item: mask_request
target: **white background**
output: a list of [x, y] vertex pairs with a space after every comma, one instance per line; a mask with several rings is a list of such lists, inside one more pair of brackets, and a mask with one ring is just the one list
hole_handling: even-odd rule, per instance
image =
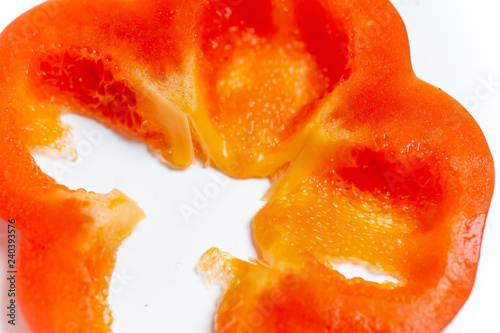
[[[115, 319], [113, 328], [116, 333], [156, 332], [209, 333], [219, 292], [218, 288], [206, 285], [195, 273], [195, 266], [202, 253], [213, 245], [240, 258], [256, 257], [251, 242], [249, 224], [253, 215], [264, 204], [260, 199], [269, 185], [268, 180], [254, 180], [240, 181], [226, 179], [218, 194], [198, 216], [185, 219], [179, 211], [183, 204], [191, 206], [197, 191], [203, 191], [205, 186], [214, 186], [213, 176], [220, 173], [196, 166], [182, 172], [169, 170], [152, 157], [142, 145], [124, 140], [92, 121], [73, 116], [63, 118], [74, 126], [75, 145], [83, 150], [76, 166], [64, 160], [54, 160], [37, 156], [37, 160], [45, 171], [70, 188], [82, 188], [99, 192], [107, 192], [116, 187], [138, 202], [148, 215], [139, 225], [131, 237], [125, 241], [118, 254], [118, 261], [112, 281], [111, 304]], [[500, 2], [496, 0], [400, 0], [394, 2], [407, 25], [410, 41], [414, 68], [418, 76], [447, 92], [466, 106], [484, 131], [496, 161], [500, 161], [500, 84], [495, 86], [487, 97], [480, 93], [488, 92], [483, 80], [500, 82]], [[470, 298], [445, 333], [472, 332], [500, 332], [500, 198], [496, 192], [487, 222], [477, 280]], [[36, 0], [0, 2], [0, 29], [26, 10], [40, 2]], [[21, 319], [14, 328], [6, 324], [6, 317], [0, 309], [0, 332], [29, 333]], [[6, 260], [5, 230], [0, 230], [0, 271], [6, 271]], [[6, 288], [4, 279], [0, 277], [0, 299], [6, 300]], [[84, 135], [90, 131], [99, 131], [102, 135], [90, 140]]]

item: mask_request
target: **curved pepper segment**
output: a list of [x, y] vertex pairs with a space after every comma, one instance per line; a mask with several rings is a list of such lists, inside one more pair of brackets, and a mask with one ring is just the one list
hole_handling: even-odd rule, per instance
[[[332, 13], [344, 13], [343, 27], [349, 37], [349, 59], [350, 77], [338, 85], [324, 100], [325, 106], [318, 115], [315, 130], [308, 137], [303, 150], [288, 171], [273, 188], [269, 201], [253, 220], [255, 240], [262, 258], [249, 264], [213, 248], [201, 258], [198, 269], [212, 280], [220, 281], [225, 289], [218, 309], [215, 330], [220, 332], [439, 332], [450, 322], [469, 296], [476, 272], [482, 233], [494, 186], [493, 161], [483, 135], [470, 115], [454, 100], [440, 90], [417, 79], [411, 71], [405, 29], [394, 9], [387, 3], [325, 1], [322, 5]], [[346, 262], [362, 265], [373, 271], [392, 276], [399, 282], [374, 283], [360, 278], [348, 279], [336, 270], [337, 264]], [[381, 27], [376, 13], [383, 13], [391, 29]], [[377, 29], [366, 39], [369, 27]]]
[[18, 258], [18, 302], [28, 324], [34, 332], [66, 332], [78, 330], [85, 332], [111, 332], [109, 328], [112, 319], [106, 299], [111, 275], [116, 259], [116, 252], [121, 241], [131, 233], [137, 223], [143, 218], [144, 214], [137, 204], [120, 192], [115, 190], [106, 195], [85, 192], [84, 190], [70, 191], [41, 172], [24, 145], [18, 138], [18, 132], [11, 117], [11, 113], [8, 111], [3, 114], [4, 120], [0, 125], [0, 131], [2, 139], [0, 146], [1, 198], [0, 216], [15, 218], [17, 227], [22, 234], [22, 240]]
[[[197, 71], [197, 84], [199, 96], [204, 98], [193, 118], [208, 152], [216, 166], [239, 177], [258, 176], [267, 176], [297, 155], [314, 125], [314, 118], [322, 107], [322, 99], [344, 79], [348, 58], [345, 50], [336, 46], [347, 45], [347, 35], [339, 27], [341, 18], [330, 16], [326, 9], [313, 3], [303, 1], [298, 4], [276, 1], [243, 1], [237, 6], [206, 6], [200, 13], [200, 45], [203, 56]], [[325, 30], [325, 26], [330, 26], [331, 30]]]
[[[68, 196], [65, 189], [62, 194], [55, 191], [50, 204], [46, 204], [37, 216], [22, 214], [23, 219], [36, 219], [40, 222], [57, 221], [57, 227], [49, 239], [45, 238], [42, 243], [39, 236], [34, 237], [30, 232], [24, 232], [19, 255], [19, 303], [28, 323], [34, 332], [111, 332], [109, 326], [112, 322], [112, 316], [107, 300], [110, 280], [116, 260], [116, 253], [122, 240], [129, 236], [138, 222], [143, 219], [144, 214], [137, 204], [115, 190], [104, 196], [92, 193], [76, 192], [61, 202], [57, 199]], [[65, 223], [75, 225], [69, 230], [60, 231]], [[44, 213], [50, 205], [56, 214]], [[39, 311], [46, 308], [49, 311]]]
[[[458, 116], [457, 129], [461, 139], [457, 141], [457, 132], [444, 130], [440, 137], [432, 137], [433, 129], [446, 123], [450, 114], [433, 114], [429, 124], [417, 122], [403, 128], [392, 124], [393, 120], [379, 121], [375, 127], [360, 123], [351, 131], [319, 131], [314, 134], [267, 204], [254, 219], [254, 235], [262, 255], [262, 262], [252, 264], [228, 259], [217, 267], [232, 267], [224, 271], [227, 289], [220, 304], [217, 320], [217, 331], [252, 332], [440, 332], [454, 317], [468, 297], [472, 288], [479, 258], [479, 246], [489, 205], [484, 196], [491, 196], [493, 184], [491, 156], [476, 125], [453, 100], [435, 89], [426, 93], [440, 110], [451, 110]], [[398, 283], [374, 283], [359, 278], [347, 279], [336, 270], [336, 264], [352, 262], [396, 278]], [[409, 118], [420, 117], [429, 107], [426, 101], [419, 101], [419, 97], [430, 86], [415, 80], [412, 103], [399, 103], [397, 110], [413, 108], [415, 115], [406, 114]], [[202, 258], [200, 270], [211, 272], [215, 253], [213, 249]], [[337, 122], [343, 123], [345, 111], [340, 108], [329, 117], [332, 125]], [[471, 141], [484, 143], [472, 152], [469, 145]], [[237, 303], [243, 293], [246, 303]]]

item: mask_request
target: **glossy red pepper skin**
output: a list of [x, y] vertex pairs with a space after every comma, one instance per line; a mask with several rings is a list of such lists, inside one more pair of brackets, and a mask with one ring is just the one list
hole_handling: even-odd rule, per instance
[[[389, 1], [353, 0], [247, 0], [231, 2], [196, 0], [182, 1], [52, 0], [33, 9], [12, 24], [0, 35], [0, 110], [2, 114], [0, 150], [0, 216], [4, 219], [15, 218], [23, 236], [19, 261], [19, 304], [33, 332], [109, 332], [112, 319], [106, 298], [117, 247], [144, 215], [135, 203], [117, 191], [104, 195], [69, 190], [41, 172], [29, 151], [43, 146], [63, 150], [65, 128], [58, 119], [63, 108], [97, 119], [122, 134], [142, 141], [176, 167], [188, 167], [196, 155], [223, 171], [237, 177], [276, 177], [268, 203], [254, 219], [254, 236], [262, 256], [258, 262], [246, 263], [212, 249], [202, 258], [199, 267], [213, 277], [221, 278], [227, 287], [217, 312], [216, 332], [439, 332], [449, 323], [466, 300], [473, 285], [480, 249], [481, 238], [494, 184], [493, 160], [480, 129], [464, 108], [442, 91], [419, 80], [412, 71], [407, 37], [403, 23]], [[336, 262], [355, 260], [399, 278], [400, 284], [377, 284], [359, 279], [347, 280], [331, 266]]]

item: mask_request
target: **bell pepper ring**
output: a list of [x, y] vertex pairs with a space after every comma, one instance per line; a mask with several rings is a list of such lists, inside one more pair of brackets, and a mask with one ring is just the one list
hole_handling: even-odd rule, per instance
[[[29, 152], [39, 149], [68, 152], [68, 127], [59, 118], [61, 112], [74, 112], [97, 120], [125, 136], [143, 142], [170, 166], [186, 168], [197, 158], [233, 177], [269, 177], [274, 180], [266, 204], [252, 222], [260, 259], [247, 263], [215, 248], [205, 252], [198, 265], [199, 272], [225, 286], [214, 323], [216, 332], [440, 332], [452, 320], [470, 294], [478, 264], [483, 230], [493, 191], [494, 173], [492, 157], [480, 128], [464, 108], [444, 92], [418, 79], [412, 70], [406, 29], [395, 8], [386, 0], [252, 0], [224, 1], [194, 0], [79, 0], [50, 0], [23, 14], [0, 34], [0, 113], [0, 218], [7, 220], [14, 217], [23, 237], [19, 254], [18, 300], [24, 317], [32, 332], [111, 332], [112, 315], [106, 299], [119, 245], [145, 215], [135, 202], [117, 190], [104, 194], [70, 190], [42, 172]], [[354, 261], [395, 278], [398, 282], [375, 283], [358, 278], [347, 279], [335, 269], [336, 262]]]

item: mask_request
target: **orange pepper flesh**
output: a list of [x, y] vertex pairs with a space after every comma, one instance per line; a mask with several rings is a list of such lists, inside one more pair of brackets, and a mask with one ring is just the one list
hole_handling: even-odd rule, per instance
[[[68, 109], [97, 119], [122, 134], [143, 141], [173, 166], [187, 167], [196, 155], [236, 178], [277, 176], [268, 203], [254, 219], [254, 234], [262, 259], [249, 264], [213, 248], [204, 255], [198, 267], [211, 279], [222, 280], [226, 287], [216, 317], [216, 332], [321, 332], [440, 331], [451, 321], [469, 295], [475, 277], [483, 228], [493, 189], [493, 161], [482, 133], [467, 111], [443, 92], [417, 79], [412, 72], [406, 31], [397, 13], [388, 1], [340, 0], [241, 1], [230, 6], [219, 1], [118, 1], [49, 1], [33, 9], [9, 26], [0, 37], [0, 53], [4, 66], [0, 76], [2, 118], [0, 152], [0, 216], [4, 219], [15, 217], [23, 236], [19, 258], [19, 302], [24, 316], [33, 332], [109, 332], [112, 319], [106, 300], [109, 277], [113, 269], [117, 247], [144, 215], [139, 206], [116, 190], [106, 195], [69, 190], [41, 172], [28, 151], [43, 146], [63, 150], [66, 126], [59, 121], [60, 112]], [[399, 283], [377, 283], [345, 278], [332, 267], [336, 261], [358, 261], [397, 278]], [[26, 23], [43, 14], [53, 16], [47, 25], [30, 33]]]
[[[298, 153], [298, 149], [303, 145], [304, 135], [309, 131], [305, 128], [318, 111], [316, 104], [336, 86], [346, 72], [347, 57], [344, 50], [337, 45], [347, 45], [347, 35], [341, 31], [335, 31], [338, 22], [321, 7], [301, 2], [295, 11], [293, 2], [280, 5], [267, 1], [244, 1], [235, 8], [208, 7], [201, 16], [201, 49], [206, 60], [201, 63], [200, 89], [204, 89], [203, 94], [209, 97], [203, 103], [208, 115], [197, 113], [193, 115], [195, 122], [206, 121], [209, 125], [199, 127], [201, 136], [206, 138], [210, 153], [216, 166], [227, 169], [227, 157], [231, 158], [231, 163], [241, 166], [241, 170], [231, 170], [232, 174], [242, 177], [249, 176], [267, 176]], [[229, 146], [213, 147], [214, 130], [222, 136], [223, 142]], [[333, 31], [322, 29], [329, 26]]]

